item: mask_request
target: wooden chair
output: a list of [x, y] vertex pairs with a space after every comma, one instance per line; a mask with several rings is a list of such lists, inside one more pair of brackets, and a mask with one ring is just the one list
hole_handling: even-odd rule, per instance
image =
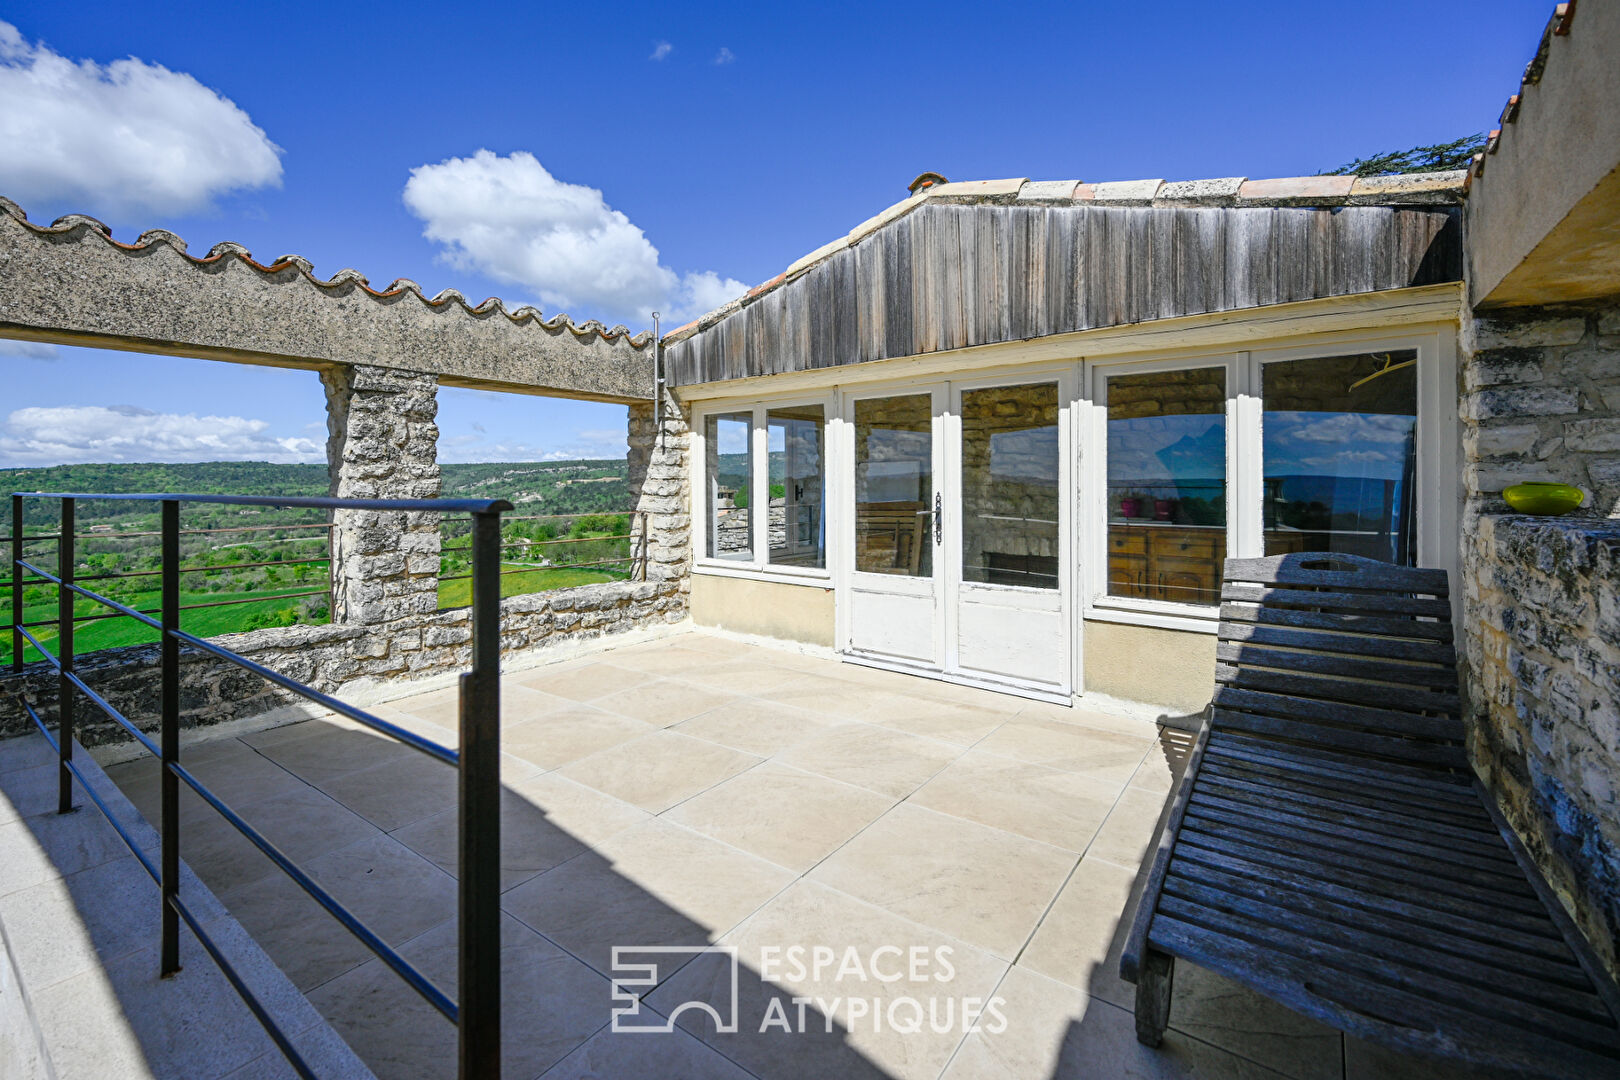
[[1225, 561], [1214, 702], [1175, 798], [1124, 954], [1120, 973], [1136, 985], [1137, 1038], [1157, 1047], [1169, 1020], [1174, 960], [1179, 957], [1220, 973], [1313, 1018], [1388, 1047], [1521, 1074], [1560, 1077], [1620, 1077], [1620, 994], [1468, 766], [1463, 744], [1446, 574], [1338, 554], [1295, 554]]

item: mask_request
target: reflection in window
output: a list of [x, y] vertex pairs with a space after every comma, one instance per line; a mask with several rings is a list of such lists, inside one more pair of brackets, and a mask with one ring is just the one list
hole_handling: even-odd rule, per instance
[[932, 576], [933, 525], [932, 508], [932, 403], [929, 394], [859, 400], [855, 402], [855, 570], [866, 572], [921, 577]]
[[750, 433], [751, 412], [707, 416], [705, 430], [707, 506], [708, 513], [706, 554], [713, 558], [748, 561], [752, 558], [751, 520], [750, 513], [752, 462]]
[[1059, 488], [1058, 392], [1055, 382], [964, 391], [961, 405], [962, 447], [963, 581], [1053, 589], [1058, 588]]
[[1210, 367], [1109, 377], [1107, 381], [1107, 497], [1108, 537], [1107, 594], [1112, 596], [1207, 605], [1218, 603], [1226, 536], [1226, 369]]
[[769, 501], [767, 525], [769, 536], [769, 559], [770, 563], [821, 568], [825, 566], [823, 419], [822, 405], [767, 410], [767, 428]]
[[1415, 560], [1415, 515], [1416, 353], [1407, 351], [1273, 362], [1262, 367], [1265, 549], [1268, 555], [1300, 551], [1342, 552], [1407, 565]]

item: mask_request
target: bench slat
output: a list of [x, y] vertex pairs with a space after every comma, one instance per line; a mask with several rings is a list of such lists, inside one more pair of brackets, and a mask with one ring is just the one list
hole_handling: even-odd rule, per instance
[[1305, 839], [1290, 834], [1287, 830], [1266, 828], [1264, 821], [1219, 811], [1209, 811], [1191, 806], [1183, 824], [1189, 831], [1226, 839], [1244, 839], [1299, 858], [1315, 860], [1386, 880], [1403, 889], [1442, 889], [1488, 905], [1498, 905], [1536, 918], [1542, 911], [1534, 896], [1513, 888], [1504, 888], [1500, 876], [1462, 870], [1442, 873], [1434, 864], [1418, 865], [1415, 860], [1403, 860], [1341, 844], [1326, 843], [1316, 838]]
[[1506, 909], [1490, 899], [1484, 901], [1457, 891], [1440, 892], [1410, 881], [1393, 880], [1336, 863], [1280, 851], [1273, 846], [1254, 842], [1241, 835], [1218, 836], [1211, 833], [1188, 832], [1177, 839], [1176, 852], [1181, 856], [1184, 848], [1199, 852], [1199, 858], [1225, 857], [1245, 866], [1259, 866], [1268, 875], [1283, 871], [1342, 887], [1377, 903], [1400, 902], [1432, 910], [1438, 919], [1461, 916], [1520, 935], [1527, 940], [1542, 938], [1558, 956], [1570, 951], [1541, 913]]
[[1345, 918], [1366, 918], [1396, 934], [1408, 934], [1464, 954], [1495, 955], [1503, 964], [1516, 965], [1579, 989], [1590, 982], [1563, 940], [1553, 936], [1530, 933], [1493, 921], [1427, 906], [1409, 895], [1394, 899], [1320, 878], [1263, 865], [1241, 857], [1191, 844], [1178, 846], [1172, 860], [1176, 873], [1258, 895], [1283, 898], [1294, 896], [1343, 911]]
[[1316, 960], [1300, 958], [1291, 951], [1218, 932], [1163, 913], [1155, 919], [1151, 939], [1156, 946], [1255, 987], [1295, 1010], [1357, 1035], [1403, 1048], [1462, 1060], [1470, 1064], [1516, 1070], [1529, 1075], [1557, 1078], [1604, 1075], [1615, 1068], [1616, 1054], [1571, 1040], [1573, 1022], [1538, 1029], [1501, 1022], [1453, 1000], [1436, 998], [1430, 986], [1395, 987], [1356, 972], [1326, 971]]
[[1426, 761], [1439, 765], [1461, 767], [1466, 765], [1466, 751], [1459, 745], [1362, 732], [1340, 727], [1216, 708], [1212, 713], [1212, 722], [1221, 729], [1309, 740], [1316, 744], [1336, 747], [1371, 754]]
[[1472, 774], [1464, 769], [1445, 771], [1426, 766], [1370, 759], [1363, 756], [1321, 747], [1314, 747], [1227, 731], [1218, 741], [1221, 753], [1238, 754], [1303, 771], [1326, 771], [1352, 782], [1417, 789], [1441, 798], [1450, 798], [1472, 808], [1477, 808], [1478, 799], [1473, 793]]
[[1218, 631], [1219, 640], [1254, 645], [1268, 645], [1345, 654], [1358, 657], [1372, 657], [1423, 662], [1452, 667], [1456, 662], [1455, 650], [1450, 644], [1360, 633], [1340, 633], [1258, 623], [1223, 623]]
[[1216, 682], [1247, 689], [1256, 689], [1297, 695], [1305, 698], [1371, 705], [1394, 710], [1407, 709], [1457, 715], [1460, 706], [1456, 694], [1359, 682], [1350, 680], [1240, 667], [1217, 660]]
[[1328, 702], [1218, 685], [1213, 699], [1215, 705], [1235, 710], [1352, 725], [1411, 737], [1460, 742], [1465, 733], [1461, 720], [1450, 716], [1434, 716], [1392, 709], [1379, 709], [1343, 702]]
[[1221, 600], [1271, 605], [1275, 607], [1368, 614], [1383, 616], [1398, 614], [1447, 618], [1450, 613], [1449, 601], [1414, 597], [1288, 589], [1229, 582], [1222, 587]]
[[[1343, 589], [1377, 590], [1398, 593], [1424, 593], [1444, 597], [1450, 592], [1447, 571], [1401, 566], [1360, 556], [1336, 553], [1303, 553], [1291, 559], [1274, 557], [1256, 558], [1232, 558], [1225, 561], [1224, 577], [1229, 580], [1273, 584], [1286, 584]], [[1324, 561], [1335, 565], [1330, 569], [1317, 566]]]
[[1467, 806], [1432, 797], [1419, 790], [1362, 784], [1313, 771], [1291, 770], [1254, 761], [1247, 757], [1210, 753], [1205, 758], [1205, 767], [1220, 775], [1295, 794], [1301, 797], [1317, 798], [1397, 812], [1450, 829], [1460, 829], [1494, 843], [1495, 834], [1487, 817]]
[[1404, 928], [1301, 896], [1284, 897], [1275, 892], [1259, 892], [1247, 889], [1240, 883], [1229, 888], [1181, 876], [1173, 859], [1164, 892], [1208, 909], [1234, 911], [1257, 922], [1305, 935], [1315, 940], [1360, 951], [1386, 962], [1403, 963], [1496, 994], [1507, 984], [1542, 1006], [1601, 1025], [1607, 1018], [1607, 1010], [1583, 976], [1574, 987], [1562, 981], [1532, 978], [1523, 956], [1510, 956], [1502, 963], [1490, 963], [1479, 958], [1487, 954], [1478, 949], [1466, 957], [1432, 947], [1430, 936], [1410, 934], [1411, 926]]
[[1444, 643], [1452, 643], [1454, 636], [1451, 624], [1446, 621], [1426, 621], [1414, 618], [1388, 617], [1377, 615], [1356, 615], [1285, 608], [1267, 608], [1253, 603], [1230, 602], [1220, 605], [1219, 618], [1224, 623], [1248, 623], [1314, 630], [1338, 630], [1363, 633], [1370, 636], [1409, 637]]
[[1320, 675], [1337, 676], [1397, 685], [1404, 691], [1409, 687], [1432, 689], [1456, 685], [1455, 667], [1432, 664], [1407, 664], [1391, 661], [1332, 654], [1293, 651], [1269, 646], [1218, 640], [1216, 654], [1217, 660], [1236, 665], [1252, 665]]

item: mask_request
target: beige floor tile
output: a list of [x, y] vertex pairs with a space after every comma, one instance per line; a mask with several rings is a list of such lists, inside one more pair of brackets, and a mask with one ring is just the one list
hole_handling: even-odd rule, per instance
[[1196, 739], [1195, 735], [1172, 728], [1161, 729], [1157, 745], [1151, 748], [1130, 781], [1130, 786], [1166, 795], [1174, 790], [1184, 772]]
[[342, 727], [327, 721], [310, 721], [305, 724], [310, 730], [306, 734], [277, 741], [269, 745], [261, 743], [256, 747], [259, 753], [312, 784], [317, 784], [344, 774], [410, 756], [419, 752], [381, 734]]
[[935, 776], [909, 799], [911, 803], [994, 827], [1074, 852], [1077, 856], [1089, 844], [1117, 799], [1120, 789], [1112, 783], [1092, 777], [970, 750]]
[[[386, 703], [388, 707], [451, 730], [459, 728], [459, 687], [452, 686], [435, 691], [392, 700]], [[507, 685], [503, 679], [503, 690]]]
[[943, 1075], [945, 1080], [1027, 1080], [1031, 1078], [1129, 1078], [1139, 1080], [1266, 1080], [1279, 1074], [1171, 1030], [1157, 1050], [1143, 1046], [1136, 1040], [1132, 1013], [1016, 966], [995, 990], [1004, 1026], [987, 1016], [979, 1031], [967, 1036]]
[[666, 814], [669, 819], [800, 873], [824, 858], [893, 805], [892, 799], [858, 787], [768, 762], [732, 778], [675, 807]]
[[717, 659], [715, 654], [686, 648], [679, 645], [660, 642], [645, 647], [646, 651], [639, 651], [631, 653], [627, 650], [616, 650], [607, 656], [615, 664], [653, 675], [660, 675], [682, 671], [697, 665], [714, 663]]
[[517, 685], [560, 698], [581, 702], [585, 702], [646, 683], [654, 677], [651, 673], [608, 662], [590, 664], [560, 672], [543, 669], [516, 679]]
[[[963, 999], [986, 999], [1006, 968], [1004, 962], [962, 942], [816, 884], [799, 881], [722, 940], [739, 952], [738, 1032], [720, 1033], [708, 1017], [691, 1009], [680, 1014], [681, 1026], [758, 1076], [775, 1078], [886, 1077], [902, 1080], [935, 1077], [962, 1036]], [[725, 957], [710, 955], [686, 965], [649, 997], [653, 1008], [669, 1014], [689, 1000], [729, 1006], [730, 972]], [[922, 1020], [918, 1031], [895, 1030], [907, 1028], [914, 1017]], [[794, 997], [811, 999], [801, 1014]]]
[[874, 691], [868, 687], [860, 686], [819, 674], [808, 674], [775, 690], [761, 692], [755, 696], [769, 703], [813, 710], [827, 719], [836, 720], [849, 720], [861, 717], [872, 707]]
[[1003, 724], [976, 745], [975, 749], [1021, 760], [1082, 773], [1125, 785], [1145, 757], [1152, 742], [1151, 738], [1126, 735], [1062, 721], [1018, 718]]
[[[567, 1055], [611, 1019], [609, 982], [509, 916], [502, 921], [502, 1075], [511, 1078], [534, 1078]], [[456, 1077], [456, 1029], [380, 961], [372, 960], [311, 993], [310, 998], [381, 1080]], [[457, 982], [456, 925], [450, 920], [400, 947], [401, 955], [454, 1000]]]
[[149, 947], [159, 939], [160, 917], [157, 888], [133, 855], [114, 859], [64, 877], [52, 879], [0, 898], [0, 920], [22, 984], [32, 993], [130, 953]]
[[[281, 795], [232, 808], [294, 862], [299, 864], [378, 833], [376, 827], [314, 788], [302, 787]], [[182, 831], [182, 857], [209, 887], [220, 892], [281, 871], [229, 823], [217, 814], [194, 822]]]
[[604, 1028], [568, 1057], [544, 1074], [544, 1080], [607, 1080], [611, 1078], [678, 1078], [682, 1080], [751, 1080], [749, 1075], [721, 1055], [680, 1030], [652, 1034], [640, 1033], [616, 1033]]
[[654, 730], [653, 726], [630, 718], [601, 711], [590, 706], [581, 705], [566, 711], [561, 711], [504, 728], [502, 732], [502, 747], [506, 753], [548, 769], [553, 769], [596, 752], [642, 736]]
[[1139, 866], [1150, 851], [1159, 831], [1159, 824], [1170, 800], [1170, 795], [1136, 788], [1127, 788], [1109, 814], [1086, 853], [1088, 857], [1104, 859], [1133, 870]]
[[726, 656], [755, 655], [768, 651], [757, 646], [712, 634], [697, 631], [681, 638], [679, 642], [681, 647], [713, 655]]
[[1016, 957], [1077, 860], [1072, 853], [1002, 831], [904, 803], [890, 811], [813, 870], [809, 878], [949, 934], [1008, 960]]
[[1096, 858], [1085, 858], [1076, 868], [1018, 959], [1017, 964], [1127, 1009], [1134, 1006], [1134, 987], [1119, 978], [1119, 961], [1134, 918], [1133, 891], [1140, 891], [1136, 872]]
[[771, 756], [835, 724], [813, 711], [775, 704], [752, 698], [741, 698], [701, 714], [676, 726], [673, 730], [759, 756]]
[[654, 819], [616, 834], [593, 851], [581, 855], [509, 891], [503, 898], [504, 909], [605, 974], [609, 972], [612, 946], [697, 945], [709, 943], [746, 917], [792, 880], [793, 875], [779, 867], [665, 821]]
[[[376, 836], [303, 863], [304, 870], [386, 943], [397, 946], [453, 916], [456, 904], [454, 879], [389, 836]], [[286, 876], [279, 873], [222, 893], [221, 898], [228, 909], [302, 991], [315, 987], [368, 960], [370, 951]]]
[[720, 689], [739, 694], [751, 695], [769, 692], [803, 679], [806, 673], [802, 667], [776, 663], [774, 654], [758, 658], [748, 657], [711, 658], [710, 662], [702, 663], [668, 673], [667, 677], [711, 689]]
[[596, 699], [593, 704], [600, 708], [659, 727], [668, 727], [738, 699], [737, 695], [715, 688], [706, 688], [667, 678], [661, 678]]
[[578, 708], [583, 703], [569, 698], [540, 691], [516, 684], [505, 684], [502, 689], [501, 710], [503, 729], [536, 719], [541, 719], [562, 712]]
[[319, 785], [321, 790], [380, 829], [390, 832], [455, 806], [458, 798], [458, 772], [457, 767], [416, 752], [412, 756], [343, 775]]
[[1170, 1028], [1273, 1069], [1295, 1080], [1340, 1080], [1343, 1075], [1342, 1033], [1306, 1017], [1266, 997], [1191, 963], [1178, 962], [1174, 973]]
[[878, 694], [872, 705], [860, 718], [868, 722], [966, 747], [979, 742], [1011, 717], [1011, 713], [977, 707], [893, 694]]
[[654, 731], [643, 736], [570, 763], [559, 770], [560, 775], [656, 814], [661, 812], [758, 764], [761, 758], [672, 731]]
[[962, 753], [960, 749], [947, 744], [878, 726], [851, 723], [830, 728], [792, 746], [778, 756], [784, 764], [870, 789], [897, 799], [905, 798]]
[[[500, 874], [503, 891], [571, 858], [585, 849], [585, 844], [550, 821], [546, 814], [527, 799], [510, 790], [502, 790], [502, 803]], [[392, 832], [393, 837], [452, 876], [458, 873], [460, 811], [453, 807]]]
[[543, 812], [549, 825], [566, 833], [586, 845], [598, 845], [616, 834], [650, 819], [650, 815], [644, 810], [553, 773], [535, 776], [509, 785], [509, 791]]

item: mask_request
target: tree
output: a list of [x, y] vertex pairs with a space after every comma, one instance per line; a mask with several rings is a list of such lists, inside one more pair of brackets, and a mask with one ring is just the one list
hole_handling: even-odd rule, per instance
[[1486, 138], [1482, 133], [1478, 133], [1446, 143], [1415, 147], [1407, 150], [1376, 154], [1367, 158], [1358, 158], [1336, 168], [1325, 171], [1320, 175], [1376, 176], [1403, 173], [1416, 173], [1449, 171], [1467, 168], [1473, 156], [1485, 148]]

